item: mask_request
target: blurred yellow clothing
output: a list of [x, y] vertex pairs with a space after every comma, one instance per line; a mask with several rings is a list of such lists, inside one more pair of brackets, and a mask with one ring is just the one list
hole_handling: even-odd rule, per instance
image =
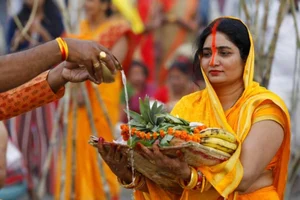
[[[202, 193], [198, 190], [184, 190], [182, 195], [176, 196], [169, 191], [164, 190], [153, 183], [147, 180], [149, 194], [136, 191], [137, 200], [195, 200], [202, 199], [209, 200], [224, 199], [224, 198], [240, 200], [275, 199], [283, 199], [285, 186], [287, 177], [288, 164], [290, 152], [290, 121], [287, 109], [283, 101], [276, 95], [253, 81], [254, 61], [254, 48], [250, 31], [249, 34], [251, 45], [248, 57], [245, 66], [243, 77], [245, 89], [242, 95], [231, 109], [224, 111], [220, 102], [206, 75], [202, 71], [207, 87], [203, 90], [183, 97], [177, 104], [172, 111], [172, 115], [180, 117], [189, 121], [204, 123], [208, 127], [219, 127], [235, 134], [239, 144], [237, 149], [230, 159], [224, 162], [214, 166], [201, 166], [199, 168], [209, 182], [213, 187], [209, 190]], [[272, 166], [274, 179], [273, 186], [264, 188], [245, 195], [239, 195], [235, 191], [243, 177], [243, 168], [239, 159], [241, 152], [241, 147], [253, 123], [263, 120], [273, 120], [281, 124], [284, 130], [284, 140], [278, 152], [267, 168], [268, 170]]]
[[[73, 149], [72, 144], [72, 112], [70, 112], [68, 125], [69, 125], [67, 140], [66, 171], [66, 177], [64, 186], [64, 199], [71, 199], [72, 187], [75, 189], [75, 199], [80, 200], [86, 199], [89, 200], [101, 200], [106, 199], [102, 181], [103, 177], [108, 182], [110, 197], [118, 197], [120, 190], [116, 177], [110, 170], [106, 164], [102, 163], [105, 174], [101, 174], [98, 164], [98, 152], [92, 146], [88, 144], [89, 137], [92, 133], [88, 117], [87, 110], [85, 107], [80, 107], [77, 114], [76, 145], [76, 149]], [[126, 34], [129, 29], [128, 23], [122, 19], [112, 18], [101, 24], [97, 29], [91, 30], [87, 21], [83, 21], [80, 26], [81, 34], [76, 38], [99, 41], [100, 44], [110, 49], [114, 46], [119, 39]], [[117, 73], [115, 82], [108, 84], [100, 84], [97, 88], [106, 106], [111, 121], [114, 127], [119, 118], [119, 98], [122, 86], [120, 73]], [[109, 126], [105, 118], [101, 107], [97, 99], [96, 93], [92, 87], [91, 82], [86, 83], [92, 108], [94, 122], [99, 136], [103, 137], [107, 141], [112, 141], [114, 138]], [[74, 179], [76, 181], [72, 182], [72, 152], [76, 150], [76, 171]], [[59, 177], [56, 186], [56, 199], [59, 199], [59, 194], [63, 189], [59, 184], [60, 180]], [[60, 176], [60, 168], [58, 171], [58, 177]]]

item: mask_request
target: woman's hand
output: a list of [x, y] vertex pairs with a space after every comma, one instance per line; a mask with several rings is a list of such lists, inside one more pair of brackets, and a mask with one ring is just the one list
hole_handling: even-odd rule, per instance
[[100, 154], [102, 158], [110, 168], [115, 175], [127, 183], [131, 183], [132, 181], [132, 172], [130, 167], [128, 167], [128, 161], [127, 156], [122, 154], [120, 150], [120, 146], [115, 145], [117, 144], [112, 143], [109, 150], [105, 149], [103, 143], [104, 145], [104, 140], [101, 136], [98, 141], [98, 151]]
[[159, 141], [157, 139], [153, 145], [153, 152], [146, 147], [139, 143], [137, 143], [136, 151], [137, 151], [143, 156], [148, 159], [151, 163], [155, 164], [160, 170], [158, 173], [164, 175], [162, 174], [166, 174], [170, 173], [173, 174], [178, 178], [189, 181], [191, 172], [189, 167], [187, 163], [184, 160], [183, 153], [182, 155], [181, 151], [177, 151], [177, 154], [178, 158], [171, 158], [161, 153], [158, 145]]

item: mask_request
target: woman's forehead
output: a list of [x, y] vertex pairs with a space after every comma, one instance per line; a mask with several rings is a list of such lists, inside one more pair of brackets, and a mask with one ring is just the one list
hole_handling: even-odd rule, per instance
[[[226, 46], [231, 47], [235, 46], [228, 38], [226, 34], [220, 32], [216, 32], [215, 36], [214, 38], [212, 34], [211, 34], [207, 37], [203, 46], [203, 48], [211, 48], [211, 47], [213, 43], [214, 42], [216, 46], [216, 47], [221, 46]], [[213, 41], [214, 40], [216, 41]]]

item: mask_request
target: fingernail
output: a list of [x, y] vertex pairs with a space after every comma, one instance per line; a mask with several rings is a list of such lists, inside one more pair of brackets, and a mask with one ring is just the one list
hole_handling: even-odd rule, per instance
[[136, 148], [139, 150], [143, 149], [142, 148], [141, 144], [139, 142], [136, 144]]
[[104, 142], [104, 138], [103, 137], [99, 137], [98, 142], [99, 143], [103, 143]]

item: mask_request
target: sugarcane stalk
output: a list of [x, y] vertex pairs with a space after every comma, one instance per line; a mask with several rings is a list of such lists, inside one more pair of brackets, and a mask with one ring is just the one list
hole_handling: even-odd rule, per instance
[[280, 5], [279, 10], [277, 14], [277, 22], [275, 28], [270, 45], [268, 49], [268, 54], [266, 64], [266, 68], [262, 83], [263, 86], [268, 87], [269, 83], [272, 65], [276, 48], [278, 38], [280, 27], [282, 23], [283, 19], [286, 14], [287, 11], [286, 6], [286, 0], [280, 0]]
[[77, 128], [78, 104], [77, 100], [77, 96], [78, 92], [77, 87], [74, 87], [72, 93], [72, 150], [72, 168], [71, 175], [72, 179], [71, 184], [71, 199], [75, 199], [75, 194], [76, 196], [75, 189], [75, 185], [76, 167], [76, 144]]
[[253, 24], [254, 30], [253, 28], [254, 33], [253, 31], [254, 35], [254, 41], [257, 41], [258, 29], [258, 24], [259, 10], [260, 0], [256, 0], [255, 5], [255, 15]]
[[297, 19], [296, 14], [295, 2], [292, 0], [290, 0], [291, 10], [294, 22], [295, 29], [296, 35], [296, 40], [297, 44], [296, 47], [296, 51], [295, 64], [293, 81], [292, 98], [292, 110], [296, 109], [297, 102], [299, 91], [299, 83], [300, 65], [300, 36], [299, 32]]
[[[89, 98], [87, 90], [85, 83], [80, 83], [80, 87], [84, 98], [85, 104], [87, 111], [89, 121], [92, 132], [93, 135], [97, 137], [98, 137], [98, 135], [94, 120], [92, 108]], [[107, 199], [109, 200], [110, 198], [110, 194], [108, 189], [107, 191], [108, 186], [104, 171], [101, 158], [97, 153], [98, 161], [98, 167], [102, 175], [101, 177], [104, 190], [106, 198]]]
[[57, 144], [57, 135], [59, 127], [59, 123], [61, 118], [63, 107], [64, 100], [62, 99], [61, 99], [58, 104], [58, 107], [54, 117], [53, 128], [51, 134], [51, 138], [49, 144], [48, 152], [43, 166], [42, 165], [41, 177], [39, 181], [38, 182], [37, 195], [39, 199], [42, 199], [45, 193], [45, 186], [46, 180], [48, 173], [52, 157], [53, 153], [54, 150]]
[[[297, 46], [296, 51], [295, 62], [293, 82], [292, 95], [292, 101], [291, 99], [292, 105], [292, 109], [290, 110], [295, 110], [297, 106], [298, 100], [299, 89], [299, 85], [300, 65], [300, 48], [298, 47]], [[294, 114], [296, 113], [291, 113]]]
[[256, 68], [255, 73], [256, 71], [256, 80], [259, 82], [261, 82], [263, 77], [263, 73], [265, 65], [265, 58], [264, 53], [265, 55], [266, 36], [268, 21], [269, 12], [270, 0], [265, 0], [264, 3], [264, 13], [262, 21], [263, 21], [261, 29], [262, 30], [261, 37], [260, 41], [259, 42], [258, 54], [257, 55], [255, 58], [256, 62], [255, 64]]
[[291, 198], [292, 190], [293, 185], [294, 185], [300, 171], [300, 153], [299, 151], [295, 153], [294, 157], [289, 164], [289, 172], [287, 186], [286, 185], [285, 199], [289, 199]]
[[249, 26], [251, 22], [251, 19], [248, 8], [246, 4], [245, 0], [240, 0], [240, 3], [245, 15], [246, 18], [246, 22]]
[[109, 115], [108, 112], [107, 108], [102, 98], [100, 91], [98, 89], [98, 85], [94, 84], [91, 84], [94, 86], [92, 86], [96, 94], [96, 97], [103, 112], [105, 118], [107, 122], [111, 133], [113, 134], [113, 125]]
[[[29, 41], [32, 41], [30, 36], [28, 34], [29, 29], [32, 24], [37, 12], [38, 4], [39, 0], [34, 0], [33, 5], [28, 21], [23, 29], [23, 27], [18, 27], [21, 32], [21, 37], [17, 38], [17, 40], [14, 46], [11, 47], [11, 50], [14, 51], [17, 49], [20, 42], [20, 39], [23, 37], [29, 39]], [[16, 25], [20, 25], [22, 23], [16, 23]], [[15, 16], [14, 19], [17, 19], [17, 16]], [[16, 20], [16, 22], [20, 21], [21, 20]]]
[[66, 33], [70, 33], [71, 31], [71, 29], [70, 16], [65, 4], [65, 1], [63, 0], [56, 0], [58, 6], [62, 14], [63, 21]]
[[65, 86], [66, 90], [65, 88], [64, 106], [63, 111], [64, 109], [63, 118], [63, 126], [62, 145], [61, 164], [62, 168], [61, 169], [62, 172], [61, 173], [60, 190], [60, 199], [64, 200], [65, 192], [65, 182], [66, 176], [65, 178], [66, 164], [66, 139], [68, 132], [68, 122], [69, 106], [71, 93], [71, 89], [70, 84], [68, 84]]

